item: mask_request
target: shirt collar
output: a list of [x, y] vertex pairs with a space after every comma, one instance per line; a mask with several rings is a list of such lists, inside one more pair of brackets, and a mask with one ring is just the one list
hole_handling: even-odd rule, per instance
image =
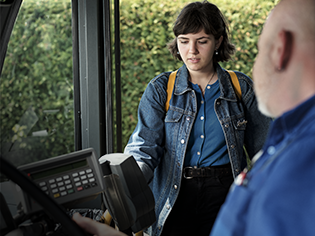
[[[226, 99], [226, 100], [237, 101], [237, 97], [234, 91], [232, 83], [227, 72], [217, 63], [216, 64], [216, 71], [218, 75], [218, 77], [220, 88], [220, 97]], [[179, 95], [191, 90], [191, 89], [188, 82], [189, 82], [189, 73], [187, 68], [185, 64], [183, 64], [183, 66], [178, 70], [177, 74], [177, 78], [175, 84], [174, 94]]]
[[[315, 114], [315, 95], [309, 99], [296, 107], [292, 110], [288, 111], [274, 121], [271, 127], [269, 136], [268, 140], [271, 141], [267, 143], [277, 143], [284, 139], [287, 136], [299, 130], [309, 122], [314, 122]], [[265, 145], [268, 146], [268, 144]]]

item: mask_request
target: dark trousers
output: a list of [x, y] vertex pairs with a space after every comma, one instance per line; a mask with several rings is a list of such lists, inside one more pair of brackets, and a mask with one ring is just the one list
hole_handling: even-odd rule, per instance
[[[198, 177], [190, 179], [185, 179], [183, 176], [178, 198], [177, 199], [174, 206], [169, 215], [163, 228], [162, 236], [183, 236], [187, 235], [194, 236], [209, 236], [211, 230], [219, 210], [225, 199], [233, 180], [232, 169], [228, 174], [206, 177]], [[231, 168], [229, 163], [226, 167]]]

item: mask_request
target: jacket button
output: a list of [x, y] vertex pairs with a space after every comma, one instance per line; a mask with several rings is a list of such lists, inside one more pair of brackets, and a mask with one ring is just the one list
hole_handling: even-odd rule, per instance
[[225, 124], [225, 127], [228, 128], [230, 126], [227, 124]]
[[169, 209], [170, 209], [170, 205], [167, 205], [166, 208]]
[[185, 142], [185, 140], [183, 139], [180, 141], [183, 145]]
[[220, 101], [219, 101], [215, 104], [220, 105]]
[[231, 144], [231, 148], [234, 148], [236, 146], [232, 145]]
[[177, 185], [174, 185], [174, 189], [176, 190], [177, 189]]

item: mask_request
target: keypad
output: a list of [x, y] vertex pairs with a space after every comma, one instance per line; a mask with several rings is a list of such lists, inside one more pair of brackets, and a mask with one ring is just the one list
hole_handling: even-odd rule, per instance
[[51, 194], [55, 198], [63, 197], [76, 192], [83, 191], [90, 188], [97, 186], [96, 180], [92, 169], [87, 169], [85, 170], [80, 170], [80, 171], [50, 179], [49, 180], [38, 183], [39, 187], [47, 194]]

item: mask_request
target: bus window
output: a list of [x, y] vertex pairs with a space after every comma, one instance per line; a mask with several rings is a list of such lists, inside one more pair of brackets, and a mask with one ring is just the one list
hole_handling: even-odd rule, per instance
[[74, 109], [72, 57], [71, 0], [49, 1], [44, 0], [38, 1], [28, 0], [23, 2], [10, 39], [0, 81], [0, 154], [16, 166], [72, 152], [74, 151]]

